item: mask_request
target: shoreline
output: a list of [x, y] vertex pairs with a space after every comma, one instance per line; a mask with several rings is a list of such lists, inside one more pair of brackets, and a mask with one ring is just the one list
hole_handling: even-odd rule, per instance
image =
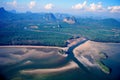
[[[50, 69], [51, 68], [45, 69], [37, 69], [23, 70], [19, 71], [23, 74], [45, 74], [57, 72], [59, 73], [60, 72], [66, 71], [70, 69], [72, 69], [79, 68], [78, 64], [74, 63], [76, 62], [71, 61], [69, 62], [64, 66], [58, 68], [54, 68]], [[77, 40], [75, 39], [72, 41], [74, 42], [68, 43], [72, 46], [63, 47], [59, 47], [47, 46], [33, 46], [23, 45], [25, 46], [21, 45], [14, 45], [8, 46], [10, 45], [6, 46], [0, 46], [0, 48], [47, 48], [45, 49], [49, 48], [53, 49], [51, 48], [56, 49], [61, 49], [66, 51], [71, 47], [77, 44], [82, 41], [84, 41], [84, 38], [78, 38]], [[59, 53], [59, 55], [63, 56], [64, 57], [68, 57], [66, 56]]]
[[[95, 66], [96, 66], [99, 64], [96, 62], [95, 61], [97, 58], [93, 58], [97, 56], [98, 57], [98, 61], [100, 57], [101, 59], [101, 57], [98, 53], [103, 49], [104, 51], [103, 45], [106, 49], [107, 47], [108, 46], [112, 44], [115, 44], [113, 43], [107, 43], [108, 45], [105, 44], [101, 42], [102, 43], [96, 42], [95, 42], [88, 40], [86, 42], [86, 39], [82, 38], [78, 38], [80, 39], [75, 40], [69, 44], [70, 45], [66, 47], [62, 47], [46, 46], [38, 46], [22, 45], [12, 45], [8, 46], [10, 45], [4, 46], [0, 46], [0, 48], [46, 48], [47, 50], [47, 48], [51, 49], [49, 48], [54, 49], [61, 49], [65, 51], [69, 51], [68, 50], [71, 52], [71, 50], [68, 49], [72, 47], [74, 47], [74, 46], [76, 47], [72, 49], [73, 53], [78, 61], [82, 63], [85, 67], [92, 66], [90, 67]], [[53, 72], [59, 72], [64, 71], [69, 69], [73, 69], [77, 66], [72, 66], [75, 65], [76, 64], [78, 66], [75, 62], [73, 65], [73, 63], [71, 60], [69, 63], [62, 67], [58, 68], [48, 69], [50, 68], [46, 69], [36, 69], [32, 70], [33, 69], [29, 70], [22, 70], [23, 72], [32, 74], [32, 73], [34, 74], [42, 72], [41, 73], [41, 74], [44, 73], [47, 73], [48, 70], [48, 73]], [[92, 64], [91, 60], [90, 62], [89, 59], [85, 57], [86, 55], [94, 61]], [[106, 73], [106, 71], [103, 71], [100, 65], [99, 66], [99, 67], [102, 71]], [[61, 55], [59, 52], [59, 55], [63, 56], [62, 53]], [[85, 41], [83, 44], [80, 42], [82, 42]], [[95, 46], [95, 49], [92, 49], [94, 48]], [[88, 50], [90, 52], [87, 52]], [[64, 56], [64, 57], [68, 57], [66, 56]], [[100, 50], [98, 49], [101, 48]], [[77, 51], [78, 48], [78, 53]], [[92, 52], [94, 51], [95, 53]], [[82, 54], [80, 54], [81, 53], [82, 51]], [[78, 45], [76, 44], [80, 44]], [[76, 45], [78, 46], [75, 46], [75, 45]], [[92, 46], [93, 48], [91, 48]], [[79, 56], [81, 55], [81, 57]], [[45, 72], [43, 71], [45, 70]], [[95, 44], [97, 45], [94, 45]], [[87, 51], [86, 50], [87, 48]], [[80, 50], [80, 53], [79, 52]]]
[[61, 47], [51, 46], [38, 46], [26, 45], [6, 45], [4, 46], [0, 46], [0, 48], [57, 48], [61, 49], [65, 47]]
[[[7, 47], [14, 48], [15, 47], [20, 48], [18, 47], [22, 48], [26, 47], [31, 48], [33, 47], [38, 48], [46, 48], [44, 47], [49, 48], [67, 48], [71, 46], [59, 47], [61, 46], [44, 46], [38, 45], [40, 46], [32, 45], [0, 45], [0, 48], [9, 48]], [[116, 43], [115, 42], [100, 42], [101, 43], [105, 44], [103, 43], [112, 44], [116, 44]], [[98, 43], [99, 43], [98, 41], [89, 40], [87, 41], [92, 41]], [[120, 44], [120, 43], [118, 43], [117, 44], [119, 44]]]
[[72, 69], [78, 68], [78, 66], [75, 62], [71, 61], [69, 63], [62, 67], [57, 68], [45, 69], [36, 69], [22, 70], [20, 72], [21, 74], [25, 74], [29, 75], [27, 74], [32, 75], [30, 74], [34, 75], [32, 74], [36, 75], [39, 74], [43, 74], [56, 73], [57, 71], [57, 73], [66, 71]]

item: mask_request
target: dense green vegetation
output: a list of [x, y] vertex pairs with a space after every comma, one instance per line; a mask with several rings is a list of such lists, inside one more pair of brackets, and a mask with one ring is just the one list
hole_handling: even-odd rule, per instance
[[17, 29], [11, 28], [13, 29], [9, 29], [9, 31], [5, 29], [5, 31], [1, 30], [3, 31], [0, 31], [0, 35], [2, 38], [0, 40], [0, 44], [3, 45], [45, 45], [49, 46], [47, 45], [58, 46], [65, 46], [65, 41], [71, 37], [71, 36], [64, 34], [55, 33], [51, 32], [39, 32], [27, 30], [21, 29], [19, 29], [15, 28]]
[[104, 65], [101, 61], [97, 61], [98, 64], [102, 71], [103, 71], [108, 74], [110, 73], [110, 69], [106, 66], [105, 67], [105, 63]]
[[[106, 28], [106, 27], [93, 26], [94, 27], [87, 25], [88, 26], [84, 26], [80, 24], [68, 24], [63, 22], [55, 23], [56, 22], [50, 23], [42, 22], [42, 23], [39, 21], [8, 21], [10, 22], [4, 21], [0, 21], [1, 25], [0, 26], [0, 34], [1, 38], [0, 41], [0, 45], [42, 45], [61, 46], [65, 46], [66, 40], [74, 36], [82, 36], [87, 38], [91, 40], [97, 41], [108, 42], [120, 42], [120, 30], [117, 26], [117, 28], [113, 27]], [[31, 26], [36, 26], [39, 28], [31, 28]], [[57, 26], [60, 25], [60, 27]]]

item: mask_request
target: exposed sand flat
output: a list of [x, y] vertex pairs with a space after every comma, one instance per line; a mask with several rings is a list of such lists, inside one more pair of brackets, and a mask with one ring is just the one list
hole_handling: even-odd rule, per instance
[[7, 45], [9, 46], [0, 46], [0, 48], [60, 48], [61, 50], [61, 47], [48, 46], [33, 46], [21, 45], [9, 45], [11, 46]]
[[33, 74], [31, 75], [36, 74], [34, 75], [39, 74], [47, 74], [52, 73], [61, 72], [71, 69], [78, 68], [78, 65], [75, 63], [71, 61], [72, 62], [68, 62], [70, 63], [65, 66], [59, 68], [47, 69], [38, 69], [24, 70], [20, 71], [20, 73], [24, 74], [28, 74], [26, 75], [30, 74], [29, 75]]
[[[74, 56], [85, 66], [89, 66], [87, 67], [91, 66], [92, 68], [92, 66], [101, 68], [101, 67], [98, 63], [97, 61], [100, 61], [101, 58], [105, 57], [106, 54], [108, 57], [114, 55], [115, 54], [119, 54], [120, 52], [120, 48], [119, 50], [120, 46], [120, 43], [110, 43], [96, 42], [88, 40], [88, 41], [80, 45], [74, 49]], [[106, 74], [106, 71], [105, 72]]]
[[34, 63], [32, 61], [28, 60], [21, 65], [28, 65]]
[[108, 54], [108, 55], [112, 55], [112, 54], [120, 52], [120, 48], [119, 50], [120, 46], [120, 43], [110, 43], [96, 42], [92, 41], [88, 40], [88, 41], [83, 44], [82, 44], [74, 49], [74, 53], [79, 54], [80, 53], [84, 53], [81, 55], [90, 54], [91, 54], [97, 57], [99, 52], [104, 52]]
[[58, 51], [63, 48], [54, 47], [38, 46], [0, 46], [0, 65], [5, 65], [9, 64], [13, 63], [11, 64], [17, 63], [24, 60], [28, 59], [32, 59], [39, 60], [39, 62], [48, 63], [54, 63], [56, 64], [62, 61], [64, 61], [65, 57], [65, 56], [58, 54]]
[[73, 39], [67, 40], [68, 43], [70, 43], [66, 46], [70, 47], [74, 45], [79, 43], [80, 42], [87, 39], [83, 38], [82, 36], [81, 38]]
[[91, 66], [92, 67], [97, 66], [97, 64], [90, 62], [89, 59], [88, 59], [81, 55], [80, 57], [77, 56], [76, 58], [84, 65], [87, 67], [87, 66]]
[[[1, 50], [6, 48], [6, 51], [3, 52], [6, 53], [8, 56], [6, 60], [5, 58], [4, 61], [0, 59], [0, 61], [1, 61], [5, 62], [3, 63], [4, 65], [7, 64], [19, 62], [25, 59], [35, 59], [37, 60], [38, 58], [39, 62], [52, 64], [55, 63], [53, 64], [58, 64], [62, 62], [62, 60], [63, 62], [65, 58], [66, 57], [60, 54], [58, 54], [58, 50], [61, 49], [66, 49], [66, 47], [64, 48], [59, 47], [39, 46], [0, 46]], [[43, 69], [25, 70], [19, 71], [23, 74], [46, 74], [50, 73], [61, 72], [71, 69], [78, 68], [78, 65], [75, 63], [71, 61], [70, 63], [69, 61], [69, 63], [62, 67], [49, 69], [49, 68], [47, 69]], [[21, 66], [29, 65], [30, 64], [34, 64], [34, 62], [33, 62], [29, 60], [21, 64]], [[15, 54], [19, 52], [19, 51], [23, 52], [22, 54], [18, 53], [20, 54]], [[10, 50], [12, 51], [7, 51], [7, 49]], [[48, 50], [46, 54], [46, 52], [47, 48]], [[9, 62], [7, 59], [10, 59]], [[41, 60], [45, 59], [44, 60], [44, 61]], [[18, 51], [17, 49], [18, 47]], [[10, 49], [14, 49], [12, 50]], [[10, 58], [9, 56], [10, 54]], [[14, 50], [15, 49], [15, 52]], [[53, 57], [55, 58], [52, 58]]]
[[[4, 58], [0, 58], [0, 62], [4, 63], [4, 64], [20, 62], [21, 60], [28, 59], [34, 59], [39, 60], [39, 64], [41, 62], [49, 64], [58, 64], [63, 62], [67, 56], [65, 57], [60, 54], [58, 54], [60, 49], [64, 50], [65, 51], [66, 51], [70, 48], [68, 47], [63, 48], [61, 47], [42, 46], [19, 46], [16, 45], [12, 46], [0, 46], [0, 48], [1, 50], [5, 48], [6, 48], [12, 51], [12, 52], [8, 52], [10, 51], [7, 52], [7, 50], [4, 52], [9, 53], [7, 59], [6, 57]], [[106, 53], [109, 57], [110, 56], [115, 53], [119, 53], [120, 51], [120, 43], [109, 43], [95, 42], [89, 40], [75, 48], [73, 51], [75, 58], [81, 62], [84, 66], [89, 67], [89, 66], [91, 67], [95, 66], [99, 67], [99, 66], [96, 62], [97, 59], [98, 61], [101, 57], [99, 53], [102, 52]], [[69, 63], [62, 67], [56, 68], [40, 69], [33, 69], [25, 70], [25, 69], [20, 71], [20, 73], [25, 74], [47, 74], [52, 73], [61, 72], [71, 69], [78, 68], [78, 66], [77, 64], [73, 62], [69, 62]], [[72, 41], [73, 42], [69, 45], [71, 46], [76, 44], [85, 39], [83, 38], [84, 39], [79, 39]], [[34, 64], [34, 61], [28, 61], [30, 60], [26, 61], [23, 65]], [[2, 54], [2, 52], [0, 52], [1, 55], [3, 56], [7, 56], [6, 54]], [[18, 51], [23, 51], [22, 52], [22, 54], [20, 54], [21, 52]], [[17, 55], [16, 53], [12, 53], [15, 52], [17, 52]], [[17, 49], [18, 49], [20, 50], [17, 51]], [[13, 51], [11, 50], [12, 48], [13, 50]]]

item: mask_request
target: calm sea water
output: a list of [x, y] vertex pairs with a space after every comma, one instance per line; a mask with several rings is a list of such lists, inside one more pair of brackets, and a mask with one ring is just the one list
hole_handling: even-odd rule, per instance
[[114, 54], [110, 56], [109, 57], [109, 58], [105, 60], [104, 61], [105, 64], [112, 69], [112, 71], [110, 75], [108, 75], [108, 77], [109, 79], [107, 80], [120, 80], [120, 53], [116, 53], [118, 54]]

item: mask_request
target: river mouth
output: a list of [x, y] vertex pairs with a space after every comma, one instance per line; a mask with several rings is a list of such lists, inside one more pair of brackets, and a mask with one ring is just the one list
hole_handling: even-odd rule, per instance
[[[58, 47], [33, 47], [35, 46], [29, 47], [24, 47], [26, 46], [20, 47], [1, 47], [0, 50], [0, 70], [1, 70], [0, 74], [0, 78], [4, 80], [3, 78], [6, 78], [6, 80], [17, 80], [17, 79], [22, 80], [82, 80], [102, 80], [100, 79], [107, 80], [119, 80], [120, 72], [119, 74], [118, 70], [120, 66], [120, 60], [118, 60], [120, 56], [119, 53], [120, 52], [118, 49], [120, 45], [118, 44], [107, 44], [91, 42], [87, 41], [90, 43], [94, 43], [94, 45], [98, 46], [98, 50], [99, 48], [102, 50], [100, 47], [103, 47], [103, 52], [104, 51], [106, 52], [108, 56], [108, 58], [103, 60], [103, 61], [105, 64], [106, 65], [112, 69], [112, 72], [109, 74], [104, 73], [100, 68], [96, 67], [88, 67], [84, 66], [85, 68], [85, 69], [74, 60], [75, 57], [76, 59], [76, 53], [74, 53], [74, 55], [70, 53], [69, 54], [67, 57], [59, 54], [59, 50], [63, 49], [62, 48]], [[84, 43], [82, 47], [85, 46], [84, 49], [86, 48], [88, 50], [85, 45]], [[104, 50], [104, 46], [102, 45], [106, 45], [105, 47], [107, 48]], [[90, 57], [88, 56], [84, 56], [88, 58]], [[85, 71], [86, 68], [89, 71]], [[91, 46], [91, 44], [89, 44], [90, 48]], [[93, 49], [97, 49], [93, 47], [92, 45]], [[106, 46], [109, 46], [111, 47], [107, 47]], [[85, 52], [86, 51], [82, 52], [85, 53]], [[80, 49], [79, 47], [78, 49]]]

